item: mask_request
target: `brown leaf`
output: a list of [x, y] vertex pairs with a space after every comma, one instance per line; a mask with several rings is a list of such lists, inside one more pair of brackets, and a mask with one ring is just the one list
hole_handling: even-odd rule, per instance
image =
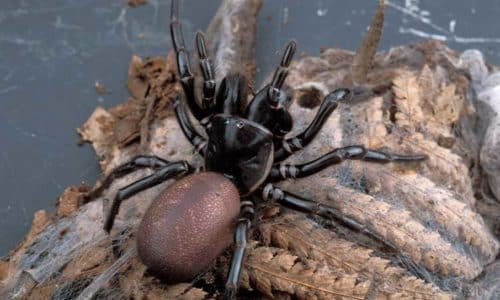
[[299, 299], [309, 299], [313, 298], [322, 299], [364, 299], [370, 287], [370, 282], [361, 280], [355, 276], [343, 274], [335, 272], [327, 266], [311, 260], [305, 259], [299, 259], [295, 256], [284, 250], [276, 248], [262, 247], [249, 249], [249, 254], [245, 263], [245, 277], [248, 276], [252, 286], [269, 297], [273, 298], [275, 291], [281, 291], [295, 296]]
[[140, 123], [144, 116], [146, 109], [145, 98], [129, 98], [128, 100], [109, 110], [115, 120], [115, 124], [113, 132], [114, 134], [114, 138], [118, 144], [118, 147], [122, 148], [139, 138], [140, 130]]
[[[474, 204], [474, 199], [468, 169], [461, 157], [442, 146], [444, 140], [449, 140], [453, 135], [450, 122], [442, 115], [433, 115], [435, 103], [425, 101], [435, 101], [434, 96], [438, 97], [443, 105], [447, 106], [454, 101], [461, 103], [458, 99], [462, 97], [455, 96], [455, 88], [450, 85], [444, 91], [439, 89], [442, 80], [425, 65], [417, 81], [415, 75], [407, 71], [398, 73], [398, 77], [394, 79], [393, 91], [395, 95], [395, 101], [398, 113], [396, 113], [396, 126], [409, 128], [411, 132], [420, 131], [426, 134], [408, 134], [403, 132], [404, 128], [392, 127], [392, 137], [381, 135], [371, 135], [369, 139], [383, 141], [384, 145], [393, 149], [403, 142], [407, 149], [413, 149], [417, 153], [426, 153], [430, 158], [425, 163], [431, 171], [425, 175], [437, 182], [447, 186], [451, 185], [458, 191], [469, 204]], [[377, 121], [374, 115], [369, 122]], [[424, 107], [430, 108], [424, 113]], [[434, 89], [428, 92], [429, 88]]]
[[421, 95], [416, 76], [412, 73], [408, 71], [401, 71], [393, 81], [393, 86], [392, 88], [395, 96], [395, 100], [398, 110], [396, 114], [396, 124], [401, 127], [406, 127], [413, 128], [425, 120], [421, 105]]
[[[418, 77], [409, 71], [398, 72], [396, 77], [393, 81], [393, 89], [395, 96], [395, 101], [399, 112], [403, 114], [402, 119], [406, 116], [413, 124], [414, 130], [419, 130], [421, 125], [425, 125], [425, 130], [436, 141], [442, 137], [452, 137], [451, 125], [458, 121], [460, 114], [464, 108], [464, 97], [457, 95], [457, 86], [453, 83], [447, 84], [441, 69], [432, 71], [429, 66], [425, 65]], [[401, 126], [405, 124], [400, 123]]]
[[407, 271], [392, 265], [390, 261], [376, 256], [372, 250], [355, 244], [339, 237], [331, 231], [321, 227], [301, 214], [289, 213], [282, 217], [260, 226], [264, 239], [269, 241], [275, 246], [289, 250], [300, 257], [326, 263], [334, 270], [359, 277], [372, 282], [373, 288], [378, 297], [397, 294], [403, 297], [417, 297], [421, 299], [451, 299], [451, 295], [443, 292], [431, 284], [426, 283], [422, 280], [410, 275]]
[[138, 99], [142, 99], [145, 95], [149, 83], [149, 79], [147, 75], [143, 70], [144, 64], [142, 58], [136, 55], [133, 55], [131, 61], [129, 65], [127, 86], [133, 98]]
[[90, 187], [83, 185], [79, 186], [71, 186], [65, 189], [65, 190], [58, 200], [57, 209], [57, 215], [60, 216], [66, 217], [77, 211], [80, 206], [83, 202], [83, 196], [89, 191]]
[[432, 115], [432, 108], [431, 104], [440, 92], [440, 88], [443, 82], [444, 78], [438, 76], [437, 72], [433, 70], [426, 64], [422, 69], [418, 77], [417, 83], [419, 88], [420, 88], [422, 101], [422, 108], [424, 111], [426, 116]]
[[381, 38], [384, 21], [384, 11], [385, 7], [384, 0], [380, 0], [379, 5], [372, 20], [370, 27], [356, 53], [353, 64], [352, 71], [353, 80], [355, 84], [362, 84], [366, 82], [367, 75], [373, 64], [373, 60], [378, 48], [379, 43]]
[[206, 299], [207, 293], [201, 289], [193, 287], [191, 283], [179, 283], [181, 284], [176, 284], [168, 287], [166, 291], [162, 291], [161, 293], [157, 293], [156, 297], [152, 297], [151, 292], [148, 296], [152, 299], [172, 299], [187, 300], [191, 300]]
[[116, 143], [114, 136], [115, 117], [102, 107], [97, 107], [86, 122], [79, 128], [77, 130], [83, 141], [87, 141], [92, 143], [95, 152], [102, 165], [102, 163], [106, 164]]
[[442, 87], [441, 92], [435, 100], [435, 103], [433, 103], [433, 110], [435, 118], [449, 125], [458, 121], [464, 102], [463, 98], [456, 95], [456, 88], [455, 84], [450, 84]]

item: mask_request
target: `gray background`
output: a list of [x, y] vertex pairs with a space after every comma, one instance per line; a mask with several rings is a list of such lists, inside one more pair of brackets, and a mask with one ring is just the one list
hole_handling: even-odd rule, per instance
[[[0, 4], [0, 191], [0, 256], [6, 254], [25, 234], [31, 223], [33, 212], [40, 209], [53, 210], [58, 196], [67, 186], [78, 184], [83, 181], [93, 184], [99, 175], [98, 163], [90, 146], [78, 147], [76, 129], [85, 121], [97, 105], [113, 106], [127, 98], [128, 94], [125, 86], [127, 69], [132, 54], [147, 55], [165, 55], [170, 48], [168, 29], [169, 0], [150, 0], [148, 4], [137, 8], [127, 7], [122, 0], [109, 1], [95, 0], [2, 0]], [[320, 47], [336, 46], [354, 50], [360, 42], [377, 4], [377, 0], [308, 0], [266, 0], [259, 18], [257, 51], [258, 65], [257, 83], [276, 64], [278, 52], [287, 40], [293, 38], [298, 41], [300, 51], [318, 55]], [[386, 49], [432, 36], [446, 41], [454, 49], [478, 48], [484, 51], [488, 60], [496, 64], [500, 62], [500, 32], [499, 28], [500, 0], [473, 0], [467, 1], [445, 0], [393, 0], [388, 3], [385, 30], [381, 48]], [[205, 1], [183, 0], [181, 12], [187, 41], [191, 41], [195, 31], [206, 27], [221, 1]], [[98, 95], [94, 87], [96, 81], [102, 82], [111, 94]]]

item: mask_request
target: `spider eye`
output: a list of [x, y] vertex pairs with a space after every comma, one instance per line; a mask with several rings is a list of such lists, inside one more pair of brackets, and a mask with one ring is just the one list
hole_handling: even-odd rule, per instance
[[239, 121], [241, 122], [237, 122], [236, 126], [238, 127], [236, 128], [241, 128], [239, 129], [243, 128], [244, 125], [243, 122]]

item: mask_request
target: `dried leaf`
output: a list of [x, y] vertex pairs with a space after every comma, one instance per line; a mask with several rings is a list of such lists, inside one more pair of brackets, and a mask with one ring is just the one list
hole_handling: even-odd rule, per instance
[[[409, 123], [413, 122], [414, 130], [423, 130], [419, 127], [425, 125], [425, 132], [431, 135], [433, 139], [437, 141], [441, 137], [445, 137], [452, 138], [453, 134], [451, 125], [458, 121], [460, 114], [464, 108], [464, 97], [457, 95], [457, 87], [454, 83], [448, 84], [442, 74], [438, 74], [438, 70], [433, 71], [426, 64], [420, 73], [419, 77], [408, 71], [398, 72], [398, 76], [393, 81], [393, 90], [395, 94], [395, 101], [399, 111], [408, 118], [415, 118]], [[426, 120], [422, 123], [421, 118]], [[402, 123], [397, 125], [403, 125]]]
[[162, 289], [155, 289], [147, 293], [147, 299], [155, 300], [166, 299], [191, 300], [197, 300], [208, 299], [206, 297], [208, 293], [198, 288], [193, 287], [191, 283], [182, 283], [168, 286], [167, 290]]
[[115, 136], [121, 147], [129, 144], [135, 141], [140, 137], [141, 148], [140, 149], [141, 153], [146, 152], [148, 143], [150, 136], [150, 126], [154, 117], [165, 117], [172, 114], [170, 104], [179, 91], [176, 82], [176, 69], [175, 56], [172, 50], [166, 60], [164, 57], [149, 57], [144, 60], [139, 57], [134, 55], [129, 66], [127, 85], [133, 98], [111, 110], [112, 114], [116, 117]]
[[[390, 151], [400, 148], [400, 153], [421, 153], [429, 155], [429, 159], [422, 163], [426, 167], [423, 171], [426, 177], [430, 179], [439, 185], [453, 188], [456, 193], [458, 200], [463, 201], [473, 206], [475, 200], [473, 194], [471, 181], [468, 168], [464, 163], [462, 158], [448, 149], [442, 147], [432, 140], [424, 138], [423, 134], [417, 133], [409, 134], [397, 127], [390, 127], [391, 133], [390, 135], [383, 123], [387, 123], [384, 112], [383, 100], [379, 97], [375, 97], [362, 107], [354, 107], [357, 109], [353, 113], [356, 119], [363, 120], [364, 128], [364, 134], [357, 135], [357, 142], [363, 142], [365, 145], [375, 149], [379, 148], [394, 149]], [[375, 172], [386, 172], [389, 177], [391, 171], [386, 171], [387, 167], [383, 167]], [[426, 122], [421, 125], [426, 126]], [[400, 172], [405, 170], [401, 168]]]
[[111, 113], [110, 113], [101, 107], [97, 107], [86, 122], [79, 128], [77, 130], [82, 140], [91, 142], [99, 160], [105, 164], [107, 164], [107, 160], [111, 155], [113, 147], [116, 142], [114, 139], [114, 125], [115, 120]]
[[339, 237], [331, 231], [323, 228], [314, 222], [297, 213], [289, 213], [260, 227], [264, 240], [270, 242], [274, 246], [289, 250], [294, 254], [300, 257], [326, 263], [334, 270], [359, 277], [372, 282], [373, 289], [377, 297], [398, 295], [400, 297], [405, 297], [424, 299], [451, 299], [451, 295], [443, 292], [431, 284], [426, 283], [422, 280], [410, 275], [407, 271], [392, 265], [390, 261], [376, 256], [372, 250], [355, 244]]
[[143, 99], [145, 95], [149, 85], [152, 78], [152, 74], [151, 69], [155, 70], [161, 73], [161, 70], [165, 64], [164, 59], [160, 57], [156, 57], [152, 59], [148, 59], [146, 64], [143, 59], [137, 55], [133, 55], [131, 61], [129, 65], [127, 86], [133, 98], [138, 99]]
[[[415, 152], [424, 153], [430, 156], [426, 163], [430, 171], [426, 172], [426, 176], [445, 186], [451, 186], [461, 195], [463, 200], [472, 205], [475, 201], [473, 195], [468, 167], [459, 156], [443, 146], [444, 139], [454, 143], [452, 128], [452, 123], [457, 120], [463, 105], [463, 97], [456, 95], [456, 87], [453, 83], [445, 86], [442, 80], [425, 65], [417, 81], [415, 81], [416, 76], [408, 72], [399, 73], [395, 79], [393, 88], [397, 110], [400, 111], [396, 115], [397, 125], [409, 128], [411, 132], [420, 131], [427, 135], [413, 133], [409, 134], [403, 133], [401, 129], [395, 127], [391, 129], [394, 136], [392, 139], [382, 135], [377, 136], [373, 135], [369, 139], [383, 140], [388, 148], [393, 148], [402, 142], [408, 145], [407, 149], [413, 148]], [[372, 115], [370, 122], [377, 121]], [[423, 113], [424, 107], [430, 107], [427, 111]], [[432, 92], [428, 91], [429, 87]]]
[[137, 98], [129, 98], [128, 100], [123, 102], [109, 110], [109, 111], [114, 118], [114, 131], [113, 129], [114, 138], [120, 148], [128, 145], [134, 141], [139, 137], [139, 127], [146, 108], [146, 104], [143, 98], [135, 99]]
[[245, 263], [244, 277], [248, 276], [252, 286], [269, 297], [273, 298], [275, 291], [281, 291], [293, 295], [299, 299], [363, 299], [369, 290], [370, 286], [370, 282], [361, 280], [355, 276], [343, 274], [335, 272], [327, 266], [311, 260], [303, 259], [299, 259], [295, 256], [284, 250], [276, 248], [262, 247], [258, 247], [249, 250], [249, 254]]
[[418, 86], [420, 87], [423, 101], [425, 105], [425, 103], [431, 103], [438, 94], [440, 90], [440, 87], [442, 83], [441, 79], [437, 75], [435, 71], [431, 70], [431, 68], [426, 63], [422, 69], [418, 78]]
[[83, 202], [83, 196], [90, 190], [90, 186], [82, 185], [80, 186], [71, 186], [65, 189], [62, 195], [59, 197], [57, 207], [57, 215], [59, 216], [66, 217], [77, 211], [80, 206]]
[[376, 11], [369, 29], [356, 53], [354, 60], [352, 71], [353, 80], [355, 84], [361, 84], [365, 83], [368, 72], [372, 66], [374, 57], [377, 51], [382, 34], [384, 19], [384, 11], [385, 7], [384, 0], [380, 0], [379, 5]]
[[[422, 134], [418, 133], [404, 136], [403, 143], [407, 144], [408, 149], [413, 148], [415, 152], [424, 153], [430, 157], [423, 163], [426, 167], [423, 171], [424, 175], [438, 185], [442, 186], [451, 187], [455, 193], [455, 197], [459, 200], [469, 204], [472, 207], [475, 203], [475, 199], [473, 194], [472, 185], [469, 169], [460, 156], [448, 149], [441, 146], [435, 141], [430, 139], [426, 139]], [[395, 148], [397, 144], [400, 144], [399, 140], [402, 135], [397, 130], [393, 130], [394, 138], [384, 138], [385, 146], [389, 148]]]
[[406, 127], [413, 128], [425, 120], [425, 118], [421, 106], [421, 95], [416, 76], [412, 73], [408, 71], [401, 71], [393, 81], [393, 87], [392, 87], [395, 97], [394, 101], [395, 101], [398, 110], [395, 116], [397, 125], [401, 127]]
[[463, 98], [456, 95], [456, 88], [455, 84], [450, 84], [443, 87], [439, 96], [435, 99], [435, 103], [433, 103], [433, 109], [435, 117], [442, 122], [445, 122], [450, 125], [458, 120], [461, 111], [463, 106]]

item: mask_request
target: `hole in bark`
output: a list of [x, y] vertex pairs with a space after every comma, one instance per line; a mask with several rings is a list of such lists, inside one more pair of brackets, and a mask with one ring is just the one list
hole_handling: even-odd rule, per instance
[[305, 108], [312, 109], [320, 105], [323, 97], [323, 93], [318, 89], [315, 87], [309, 87], [301, 90], [298, 98], [298, 102], [297, 102], [299, 106]]

